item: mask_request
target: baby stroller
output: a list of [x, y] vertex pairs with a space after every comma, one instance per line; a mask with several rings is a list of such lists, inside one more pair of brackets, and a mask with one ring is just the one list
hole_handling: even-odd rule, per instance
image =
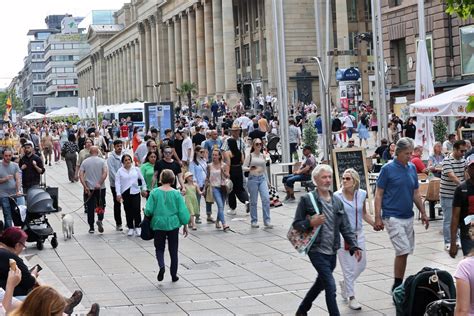
[[10, 196], [10, 201], [13, 221], [14, 225], [22, 228], [27, 233], [28, 237], [27, 242], [36, 242], [36, 246], [38, 250], [42, 250], [44, 246], [44, 242], [51, 236], [51, 246], [55, 249], [58, 245], [57, 236], [49, 222], [46, 215], [52, 213], [59, 211], [53, 207], [53, 200], [50, 195], [43, 189], [39, 187], [34, 187], [29, 189], [26, 196], [26, 202], [27, 206], [26, 211], [26, 215], [23, 219], [20, 209], [23, 206], [18, 206], [15, 198]]
[[270, 155], [271, 162], [273, 163], [280, 162], [282, 161], [282, 157], [280, 153], [279, 152], [278, 147], [280, 146], [279, 141], [280, 143], [280, 138], [279, 136], [275, 134], [269, 133], [267, 136], [267, 150]]

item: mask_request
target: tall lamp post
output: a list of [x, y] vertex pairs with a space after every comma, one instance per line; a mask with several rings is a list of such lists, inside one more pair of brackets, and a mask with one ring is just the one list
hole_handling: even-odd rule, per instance
[[170, 81], [166, 82], [158, 82], [151, 85], [146, 85], [146, 87], [152, 87], [153, 89], [154, 98], [157, 102], [159, 105], [161, 102], [161, 86], [168, 85], [170, 85], [174, 83], [173, 81]]
[[99, 128], [98, 115], [97, 104], [96, 93], [102, 88], [100, 87], [93, 87], [89, 89], [92, 91], [93, 91], [93, 98], [94, 116], [95, 120], [96, 128]]

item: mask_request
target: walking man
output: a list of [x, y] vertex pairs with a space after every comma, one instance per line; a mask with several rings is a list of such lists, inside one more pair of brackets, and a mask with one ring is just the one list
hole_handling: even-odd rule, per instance
[[[89, 233], [93, 234], [95, 230], [94, 229], [95, 211], [97, 206], [100, 210], [105, 210], [105, 202], [106, 190], [104, 182], [107, 177], [107, 165], [105, 160], [99, 156], [99, 148], [93, 145], [90, 149], [90, 157], [88, 158], [81, 164], [79, 174], [81, 183], [88, 198], [86, 202], [86, 209], [88, 217], [88, 223], [90, 227]], [[103, 233], [104, 230], [102, 221], [104, 217], [104, 213], [99, 211], [97, 224], [99, 233]]]
[[23, 146], [24, 150], [24, 154], [20, 161], [19, 165], [22, 171], [22, 181], [23, 193], [27, 193], [30, 188], [35, 185], [39, 185], [41, 176], [45, 171], [42, 159], [38, 155], [34, 153], [33, 144], [31, 141], [27, 141]]
[[419, 190], [418, 179], [415, 166], [410, 161], [414, 148], [414, 141], [410, 138], [404, 137], [397, 142], [395, 152], [395, 159], [391, 162], [384, 165], [381, 170], [377, 183], [375, 198], [375, 224], [374, 229], [378, 231], [386, 228], [395, 251], [394, 270], [394, 283], [391, 290], [402, 284], [406, 268], [408, 255], [413, 253], [415, 239], [413, 225], [414, 218], [413, 201], [417, 207], [421, 215], [421, 220], [427, 230], [429, 226], [429, 220], [426, 214]]
[[123, 231], [122, 225], [121, 210], [121, 204], [116, 198], [117, 195], [115, 185], [115, 176], [122, 165], [121, 161], [122, 157], [123, 141], [117, 138], [113, 143], [114, 149], [110, 154], [107, 160], [108, 173], [109, 173], [110, 188], [113, 196], [114, 208], [114, 219], [116, 223], [116, 231]]
[[445, 246], [445, 250], [449, 252], [450, 245], [452, 241], [450, 237], [454, 238], [454, 242], [457, 243], [457, 234], [453, 236], [451, 234], [451, 222], [453, 206], [453, 199], [456, 188], [464, 180], [465, 164], [464, 154], [466, 153], [466, 142], [463, 140], [459, 140], [454, 143], [452, 153], [442, 161], [442, 167], [440, 189], [440, 201], [443, 212], [443, 233]]
[[17, 163], [11, 161], [13, 154], [12, 149], [6, 149], [3, 154], [3, 159], [0, 164], [0, 204], [3, 210], [5, 228], [11, 227], [13, 224], [10, 203], [9, 196], [13, 195], [17, 195], [21, 194], [21, 186], [20, 171], [19, 167]]
[[[361, 252], [357, 245], [355, 233], [352, 228], [347, 215], [344, 210], [343, 202], [331, 192], [333, 172], [332, 167], [322, 164], [315, 167], [312, 173], [312, 178], [316, 186], [316, 190], [312, 192], [301, 197], [294, 217], [293, 227], [300, 231], [307, 231], [316, 227], [320, 227], [319, 232], [314, 242], [310, 247], [308, 254], [310, 260], [318, 274], [317, 279], [304, 298], [295, 315], [306, 315], [311, 308], [313, 302], [322, 291], [325, 290], [327, 310], [331, 316], [339, 316], [340, 314], [337, 304], [336, 297], [336, 285], [333, 272], [336, 266], [336, 258], [337, 251], [340, 247], [340, 234], [348, 244], [350, 253], [359, 261], [361, 260]], [[314, 208], [311, 198], [309, 194], [313, 195], [318, 211]]]

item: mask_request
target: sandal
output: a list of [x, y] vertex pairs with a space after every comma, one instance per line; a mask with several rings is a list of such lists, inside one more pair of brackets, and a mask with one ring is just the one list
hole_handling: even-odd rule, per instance
[[197, 230], [197, 227], [196, 226], [192, 226], [192, 230], [195, 231]]
[[228, 225], [227, 225], [223, 227], [223, 231], [226, 232], [230, 230], [230, 226]]
[[219, 229], [221, 228], [220, 222], [217, 220], [216, 219], [215, 226], [218, 230]]

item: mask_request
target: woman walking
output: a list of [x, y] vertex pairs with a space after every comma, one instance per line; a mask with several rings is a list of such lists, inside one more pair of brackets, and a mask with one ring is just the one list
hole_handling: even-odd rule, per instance
[[64, 156], [65, 159], [68, 172], [68, 177], [70, 182], [73, 183], [76, 181], [75, 179], [77, 160], [77, 154], [79, 151], [79, 147], [76, 143], [76, 138], [74, 134], [70, 134], [68, 137], [68, 141], [63, 146], [61, 151]]
[[[193, 159], [190, 163], [189, 167], [189, 171], [194, 175], [194, 180], [197, 184], [201, 192], [205, 192], [205, 187], [207, 176], [207, 154], [205, 149], [198, 145], [194, 150], [194, 155]], [[206, 211], [208, 222], [213, 223], [216, 221], [211, 217], [212, 211], [212, 203], [206, 202]], [[200, 210], [199, 207], [195, 216], [195, 224], [201, 224], [202, 222], [200, 218]], [[197, 198], [199, 206], [201, 201], [201, 195], [198, 195]]]
[[77, 138], [77, 142], [79, 149], [79, 151], [85, 148], [85, 143], [87, 136], [85, 132], [85, 131], [84, 127], [80, 127], [77, 133], [76, 140]]
[[228, 138], [227, 143], [230, 150], [226, 152], [230, 158], [230, 177], [233, 183], [233, 190], [229, 194], [228, 198], [228, 202], [230, 209], [228, 212], [229, 215], [236, 215], [236, 210], [237, 203], [236, 198], [238, 198], [240, 202], [245, 204], [246, 212], [249, 213], [249, 197], [247, 192], [244, 187], [244, 183], [242, 165], [244, 161], [244, 158], [241, 151], [237, 146], [237, 141], [233, 138]]
[[128, 230], [128, 236], [135, 236], [139, 237], [141, 233], [141, 229], [139, 226], [141, 222], [141, 200], [140, 193], [146, 198], [146, 183], [139, 169], [132, 164], [132, 157], [128, 154], [124, 154], [121, 159], [122, 163], [122, 167], [117, 172], [115, 179], [115, 186], [117, 194], [116, 200], [124, 205]]
[[157, 277], [158, 281], [162, 281], [165, 273], [165, 268], [164, 253], [166, 241], [168, 239], [168, 245], [171, 261], [170, 270], [173, 283], [180, 279], [177, 275], [178, 265], [178, 251], [179, 229], [182, 225], [185, 238], [188, 234], [188, 229], [187, 225], [190, 219], [190, 214], [186, 207], [184, 199], [179, 191], [178, 191], [171, 186], [175, 180], [174, 172], [168, 169], [164, 169], [159, 176], [161, 186], [152, 190], [146, 204], [144, 215], [151, 217], [151, 229], [155, 232], [154, 243], [158, 264], [160, 269]]
[[222, 155], [219, 149], [215, 149], [212, 153], [212, 162], [208, 166], [208, 174], [207, 185], [211, 187], [212, 193], [213, 198], [217, 205], [218, 209], [217, 215], [217, 219], [215, 224], [216, 228], [220, 229], [222, 223], [222, 228], [224, 232], [228, 231], [231, 228], [225, 223], [224, 207], [226, 198], [226, 194], [222, 187], [225, 183], [225, 179], [229, 178], [229, 174], [227, 165], [222, 161]]
[[266, 171], [266, 156], [261, 152], [262, 146], [262, 140], [258, 138], [253, 140], [250, 154], [245, 159], [243, 167], [244, 171], [248, 171], [249, 173], [247, 185], [250, 196], [250, 204], [251, 226], [253, 228], [259, 228], [258, 222], [257, 207], [259, 192], [262, 203], [263, 219], [265, 228], [273, 228], [270, 216], [270, 203], [268, 183], [265, 173]]
[[53, 141], [53, 145], [54, 159], [55, 163], [59, 163], [61, 158], [60, 155], [61, 151], [60, 138], [59, 132], [57, 130], [53, 130], [52, 141]]
[[362, 147], [362, 142], [364, 139], [366, 148], [368, 149], [368, 144], [369, 132], [367, 120], [360, 120], [358, 124], [357, 128], [359, 139], [359, 147]]
[[155, 164], [158, 158], [158, 156], [156, 152], [148, 152], [147, 156], [145, 158], [144, 163], [140, 166], [140, 170], [145, 181], [148, 191], [152, 190], [154, 171]]
[[344, 171], [342, 178], [342, 188], [338, 191], [334, 193], [343, 203], [345, 211], [348, 217], [352, 228], [355, 233], [359, 247], [362, 251], [362, 257], [360, 261], [350, 254], [349, 250], [345, 243], [338, 251], [338, 257], [343, 273], [344, 280], [340, 281], [341, 290], [341, 294], [344, 299], [349, 300], [349, 307], [354, 310], [360, 310], [361, 306], [355, 298], [354, 284], [359, 275], [365, 270], [366, 264], [365, 237], [362, 223], [362, 219], [373, 227], [375, 222], [368, 213], [366, 209], [366, 204], [367, 192], [359, 188], [360, 182], [360, 178], [356, 170], [351, 168]]

